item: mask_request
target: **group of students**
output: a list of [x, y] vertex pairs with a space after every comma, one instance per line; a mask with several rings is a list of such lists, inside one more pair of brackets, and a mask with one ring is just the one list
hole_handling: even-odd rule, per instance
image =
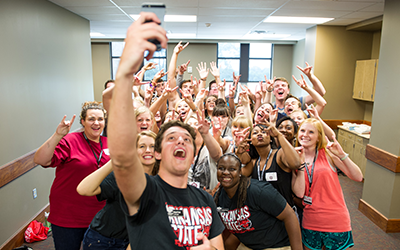
[[[327, 102], [323, 98], [325, 91], [320, 81], [311, 72], [311, 66], [299, 68], [315, 87], [310, 89], [303, 77], [294, 81], [310, 95], [302, 98], [290, 97], [288, 83], [285, 78], [265, 79], [255, 93], [238, 83], [240, 76], [235, 76], [226, 99], [225, 90], [226, 82], [220, 79], [219, 70], [213, 62], [208, 70], [203, 62], [197, 66], [201, 79], [181, 80], [189, 61], [177, 68], [177, 57], [188, 45], [179, 43], [174, 49], [165, 84], [161, 79], [166, 73], [159, 71], [144, 91], [141, 87], [144, 72], [155, 67], [151, 62], [139, 70], [145, 50], [149, 61], [157, 47], [148, 39], [157, 39], [165, 49], [167, 43], [166, 32], [157, 24], [160, 20], [152, 13], [141, 13], [140, 18], [129, 27], [115, 82], [107, 82], [103, 97], [103, 103], [87, 102], [83, 104], [80, 119], [83, 132], [69, 133], [74, 117], [68, 122], [64, 116], [56, 131], [36, 152], [34, 161], [44, 167], [56, 167], [56, 176], [50, 191], [50, 215], [48, 219], [52, 224], [53, 236], [56, 250], [79, 249], [83, 241], [83, 249], [307, 249], [346, 249], [354, 245], [351, 232], [350, 219], [337, 175], [337, 168], [355, 181], [362, 181], [362, 173], [338, 144], [332, 131], [319, 116]], [[215, 78], [206, 90], [206, 81], [209, 71]], [[239, 92], [239, 104], [234, 103], [235, 92]], [[270, 103], [273, 94], [276, 103]], [[302, 109], [307, 108], [307, 115]]]

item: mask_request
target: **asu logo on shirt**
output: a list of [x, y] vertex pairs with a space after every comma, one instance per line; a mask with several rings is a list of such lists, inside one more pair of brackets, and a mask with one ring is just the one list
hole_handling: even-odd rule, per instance
[[197, 241], [196, 237], [198, 233], [202, 233], [208, 237], [209, 235], [210, 229], [212, 222], [212, 211], [210, 207], [186, 207], [169, 205], [165, 203], [168, 216], [171, 226], [175, 233], [177, 237], [175, 243], [177, 246], [190, 248], [190, 246], [195, 246], [199, 244], [198, 239]]
[[217, 208], [219, 211], [220, 216], [227, 229], [232, 233], [243, 233], [254, 230], [253, 224], [252, 223], [250, 219], [249, 221], [250, 214], [248, 206], [243, 207], [239, 209], [231, 210]]

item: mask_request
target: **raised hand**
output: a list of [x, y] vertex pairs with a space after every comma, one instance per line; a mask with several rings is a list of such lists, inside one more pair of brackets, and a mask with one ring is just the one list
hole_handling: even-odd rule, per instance
[[317, 110], [315, 106], [311, 104], [311, 105], [304, 104], [306, 105], [306, 109], [310, 115], [310, 116], [314, 118], [319, 119], [319, 115]]
[[220, 186], [220, 182], [218, 182], [216, 186], [211, 190], [209, 189], [205, 189], [207, 188], [203, 187], [203, 190], [210, 194], [211, 196], [215, 196], [214, 195], [218, 190]]
[[188, 60], [187, 63], [185, 63], [179, 66], [179, 74], [182, 75], [183, 75], [185, 71], [186, 71], [188, 66], [190, 62], [190, 60]]
[[312, 66], [310, 66], [306, 61], [305, 64], [306, 62], [306, 66], [307, 67], [303, 68], [297, 65], [297, 68], [301, 71], [309, 78], [311, 78], [311, 74]]
[[233, 82], [230, 86], [229, 84], [229, 98], [234, 98], [237, 86], [238, 83]]
[[66, 121], [66, 114], [62, 119], [62, 120], [57, 127], [56, 132], [57, 135], [64, 136], [68, 134], [73, 123], [75, 119], [76, 115], [73, 115], [72, 119], [70, 121]]
[[209, 91], [206, 89], [201, 89], [198, 93], [196, 97], [196, 100], [204, 100], [208, 95]]
[[241, 75], [235, 76], [235, 72], [233, 72], [233, 82], [235, 83], [236, 87], [240, 79]]
[[278, 137], [279, 134], [281, 134], [277, 129], [274, 124], [275, 123], [270, 123], [268, 122], [266, 123], [268, 127], [267, 130], [269, 134], [270, 135], [274, 137]]
[[210, 73], [216, 78], [220, 77], [220, 71], [216, 65], [216, 63], [215, 62], [211, 62], [210, 65]]
[[217, 87], [218, 89], [218, 91], [225, 91], [226, 82], [225, 78], [223, 82], [221, 80], [220, 84], [219, 82]]
[[254, 93], [252, 93], [250, 89], [245, 85], [240, 85], [243, 92], [244, 90], [248, 95], [248, 97], [254, 100], [256, 99]]
[[[341, 146], [336, 139], [334, 135], [333, 137], [332, 135], [333, 143], [329, 143], [326, 147], [330, 152], [340, 158], [340, 159], [346, 156], [347, 155], [344, 151]], [[325, 137], [328, 143], [329, 141], [329, 140], [327, 136], [325, 136]]]
[[160, 71], [155, 74], [153, 78], [153, 82], [155, 82], [155, 83], [159, 81], [159, 80], [168, 73], [164, 72], [164, 69], [161, 69]]
[[234, 138], [235, 143], [238, 149], [236, 153], [239, 154], [240, 154], [248, 150], [249, 148], [249, 142], [252, 140], [248, 138], [250, 133], [250, 127], [248, 127], [243, 130], [235, 133]]
[[174, 53], [178, 54], [186, 48], [189, 44], [189, 42], [187, 42], [183, 47], [182, 45], [182, 41], [181, 41], [175, 46], [174, 51]]
[[170, 87], [170, 80], [169, 80], [165, 83], [164, 88], [162, 95], [166, 97], [167, 97], [174, 91], [179, 87], [177, 86], [172, 89]]
[[148, 70], [155, 69], [158, 64], [153, 62], [148, 62], [142, 69], [146, 71]]
[[265, 84], [264, 82], [263, 85], [266, 90], [266, 91], [270, 92], [273, 91], [273, 85], [276, 78], [275, 76], [273, 80], [268, 79], [265, 74], [264, 76], [265, 80]]
[[155, 86], [148, 86], [146, 89], [144, 97], [145, 101], [146, 99], [150, 104], [151, 99], [152, 99], [155, 88]]
[[207, 79], [209, 73], [209, 69], [207, 69], [206, 63], [200, 62], [196, 68], [198, 70], [200, 77], [201, 80], [204, 81]]
[[245, 91], [239, 93], [239, 97], [240, 101], [243, 105], [249, 105], [250, 102], [248, 94], [243, 88], [242, 85], [240, 85], [241, 89]]
[[278, 115], [278, 110], [277, 108], [275, 109], [270, 112], [270, 116], [269, 117], [270, 123], [275, 124], [276, 124], [277, 119]]
[[202, 116], [200, 115], [200, 111], [198, 110], [196, 111], [198, 122], [197, 130], [198, 130], [200, 134], [204, 135], [209, 133], [210, 123], [206, 118], [205, 120], [205, 111], [203, 108], [202, 112]]
[[298, 146], [300, 147], [296, 147], [294, 148], [299, 155], [300, 156], [300, 160], [303, 164], [305, 161], [305, 155], [303, 146]]
[[304, 89], [308, 88], [307, 84], [302, 74], [301, 77], [302, 79], [301, 80], [297, 80], [293, 74], [292, 77], [298, 86], [302, 88], [303, 89]]

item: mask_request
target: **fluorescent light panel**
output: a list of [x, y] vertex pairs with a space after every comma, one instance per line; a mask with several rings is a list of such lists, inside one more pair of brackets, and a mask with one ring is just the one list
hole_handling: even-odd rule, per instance
[[170, 39], [176, 39], [180, 38], [184, 39], [191, 38], [196, 38], [196, 34], [194, 33], [168, 33], [167, 36]]
[[297, 23], [316, 24], [321, 24], [329, 21], [335, 19], [333, 18], [327, 18], [307, 17], [299, 17], [281, 16], [271, 16], [267, 18], [262, 22], [273, 23]]
[[[165, 15], [164, 18], [164, 22], [197, 22], [197, 16], [195, 15]], [[133, 19], [137, 20], [138, 19], [140, 15], [130, 15]]]
[[90, 32], [90, 36], [93, 37], [104, 37], [105, 35], [101, 33], [97, 32]]

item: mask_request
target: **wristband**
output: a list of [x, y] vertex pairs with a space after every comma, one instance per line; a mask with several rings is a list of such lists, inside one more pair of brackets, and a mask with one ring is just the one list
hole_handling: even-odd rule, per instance
[[207, 78], [202, 78], [199, 80], [203, 81], [206, 81]]
[[339, 159], [342, 161], [343, 161], [348, 158], [349, 154], [345, 153], [345, 156]]
[[267, 92], [272, 92], [272, 90], [270, 91], [271, 90], [267, 90]]

